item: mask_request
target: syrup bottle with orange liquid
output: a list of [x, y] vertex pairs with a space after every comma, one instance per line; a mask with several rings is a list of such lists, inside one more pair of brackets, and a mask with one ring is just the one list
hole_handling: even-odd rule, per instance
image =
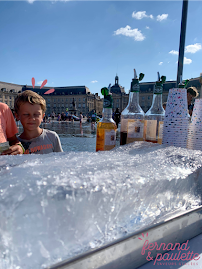
[[145, 115], [145, 120], [144, 133], [145, 141], [150, 142], [162, 144], [163, 128], [163, 123], [165, 115], [165, 111], [163, 108], [162, 103], [163, 83], [165, 82], [166, 78], [165, 76], [161, 76], [161, 79], [158, 71], [158, 81], [156, 81], [154, 88], [153, 95], [153, 99], [151, 108], [149, 109]]
[[144, 75], [143, 73], [139, 73], [139, 79], [136, 74], [136, 70], [134, 68], [134, 78], [132, 79], [130, 92], [129, 97], [129, 101], [127, 107], [122, 111], [121, 116], [121, 124], [120, 141], [120, 145], [124, 145], [136, 141], [143, 141], [144, 121], [144, 112], [140, 106], [139, 103], [139, 93], [140, 89], [139, 82], [143, 79]]
[[97, 126], [96, 137], [96, 151], [105, 151], [110, 150], [114, 148], [116, 144], [116, 124], [112, 118], [112, 112], [113, 102], [112, 95], [110, 92], [110, 86], [107, 88], [105, 87], [101, 89], [101, 92], [104, 97], [103, 106], [102, 119], [98, 122]]

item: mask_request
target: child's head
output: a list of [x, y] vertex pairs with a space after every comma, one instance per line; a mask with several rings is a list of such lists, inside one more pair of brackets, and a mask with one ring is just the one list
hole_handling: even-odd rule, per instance
[[21, 105], [28, 102], [28, 103], [33, 104], [31, 105], [37, 104], [41, 106], [41, 109], [43, 113], [44, 114], [46, 110], [46, 102], [44, 98], [36, 93], [30, 90], [26, 90], [19, 94], [18, 95], [15, 100], [14, 109], [15, 107], [15, 111], [18, 115], [18, 112], [20, 108]]
[[45, 99], [33, 91], [27, 90], [17, 95], [15, 100], [15, 104], [14, 104], [16, 116], [17, 119], [20, 120], [24, 128], [24, 129], [31, 130], [38, 128], [42, 121], [45, 114], [46, 107], [46, 103]]
[[187, 97], [188, 105], [190, 105], [192, 101], [193, 98], [197, 98], [199, 94], [197, 89], [194, 87], [189, 87], [187, 90]]

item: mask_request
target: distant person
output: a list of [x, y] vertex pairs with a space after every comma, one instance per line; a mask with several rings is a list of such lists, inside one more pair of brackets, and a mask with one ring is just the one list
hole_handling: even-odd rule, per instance
[[121, 112], [120, 114], [119, 108], [116, 108], [116, 110], [114, 114], [114, 120], [116, 123], [118, 129], [118, 125], [120, 121]]
[[52, 120], [54, 120], [55, 117], [55, 113], [53, 111], [51, 115]]
[[187, 94], [188, 110], [191, 117], [192, 115], [194, 104], [192, 102], [193, 98], [199, 97], [198, 96], [199, 94], [196, 88], [194, 87], [191, 87], [187, 88]]
[[113, 109], [112, 118], [114, 121], [114, 117], [115, 113]]
[[166, 106], [167, 102], [164, 102], [163, 105], [164, 110], [166, 110]]
[[58, 121], [60, 122], [61, 120], [61, 114], [59, 112], [57, 120]]
[[94, 129], [96, 121], [97, 115], [94, 109], [92, 116], [91, 114], [91, 128]]
[[31, 153], [40, 154], [44, 154], [54, 152], [62, 152], [61, 143], [59, 137], [56, 132], [45, 129], [39, 127], [44, 117], [46, 109], [46, 103], [45, 99], [36, 93], [30, 90], [26, 90], [18, 95], [15, 100], [15, 105], [14, 103], [15, 108], [16, 118], [21, 121], [24, 129], [23, 133], [18, 137], [22, 144], [25, 149], [25, 154], [33, 154]]
[[81, 127], [83, 120], [83, 116], [81, 111], [80, 113], [79, 119], [80, 121], [80, 125]]
[[11, 111], [9, 107], [5, 104], [0, 102], [0, 143], [4, 143], [8, 141], [10, 146], [9, 145], [9, 149], [6, 150], [1, 153], [0, 155], [12, 155], [23, 154], [25, 150], [24, 149], [22, 145], [17, 138], [16, 135], [18, 132], [18, 131], [15, 120]]

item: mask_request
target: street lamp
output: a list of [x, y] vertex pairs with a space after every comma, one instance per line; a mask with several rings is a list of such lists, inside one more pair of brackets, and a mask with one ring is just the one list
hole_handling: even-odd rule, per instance
[[178, 87], [178, 85], [180, 82], [180, 77], [182, 76], [183, 70], [184, 51], [185, 43], [186, 30], [187, 16], [188, 4], [188, 0], [183, 0], [182, 14], [181, 23], [180, 41], [179, 49], [178, 64], [177, 76], [176, 87]]
[[200, 73], [200, 76], [199, 81], [201, 85], [200, 94], [200, 98], [202, 98], [202, 73]]

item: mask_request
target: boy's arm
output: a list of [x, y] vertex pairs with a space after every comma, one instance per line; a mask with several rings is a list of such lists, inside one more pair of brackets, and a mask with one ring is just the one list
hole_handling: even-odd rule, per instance
[[7, 138], [7, 141], [8, 139], [10, 145], [9, 149], [1, 153], [3, 154], [0, 155], [12, 155], [23, 154], [25, 150], [24, 150], [22, 145], [17, 138], [15, 134], [13, 137]]

